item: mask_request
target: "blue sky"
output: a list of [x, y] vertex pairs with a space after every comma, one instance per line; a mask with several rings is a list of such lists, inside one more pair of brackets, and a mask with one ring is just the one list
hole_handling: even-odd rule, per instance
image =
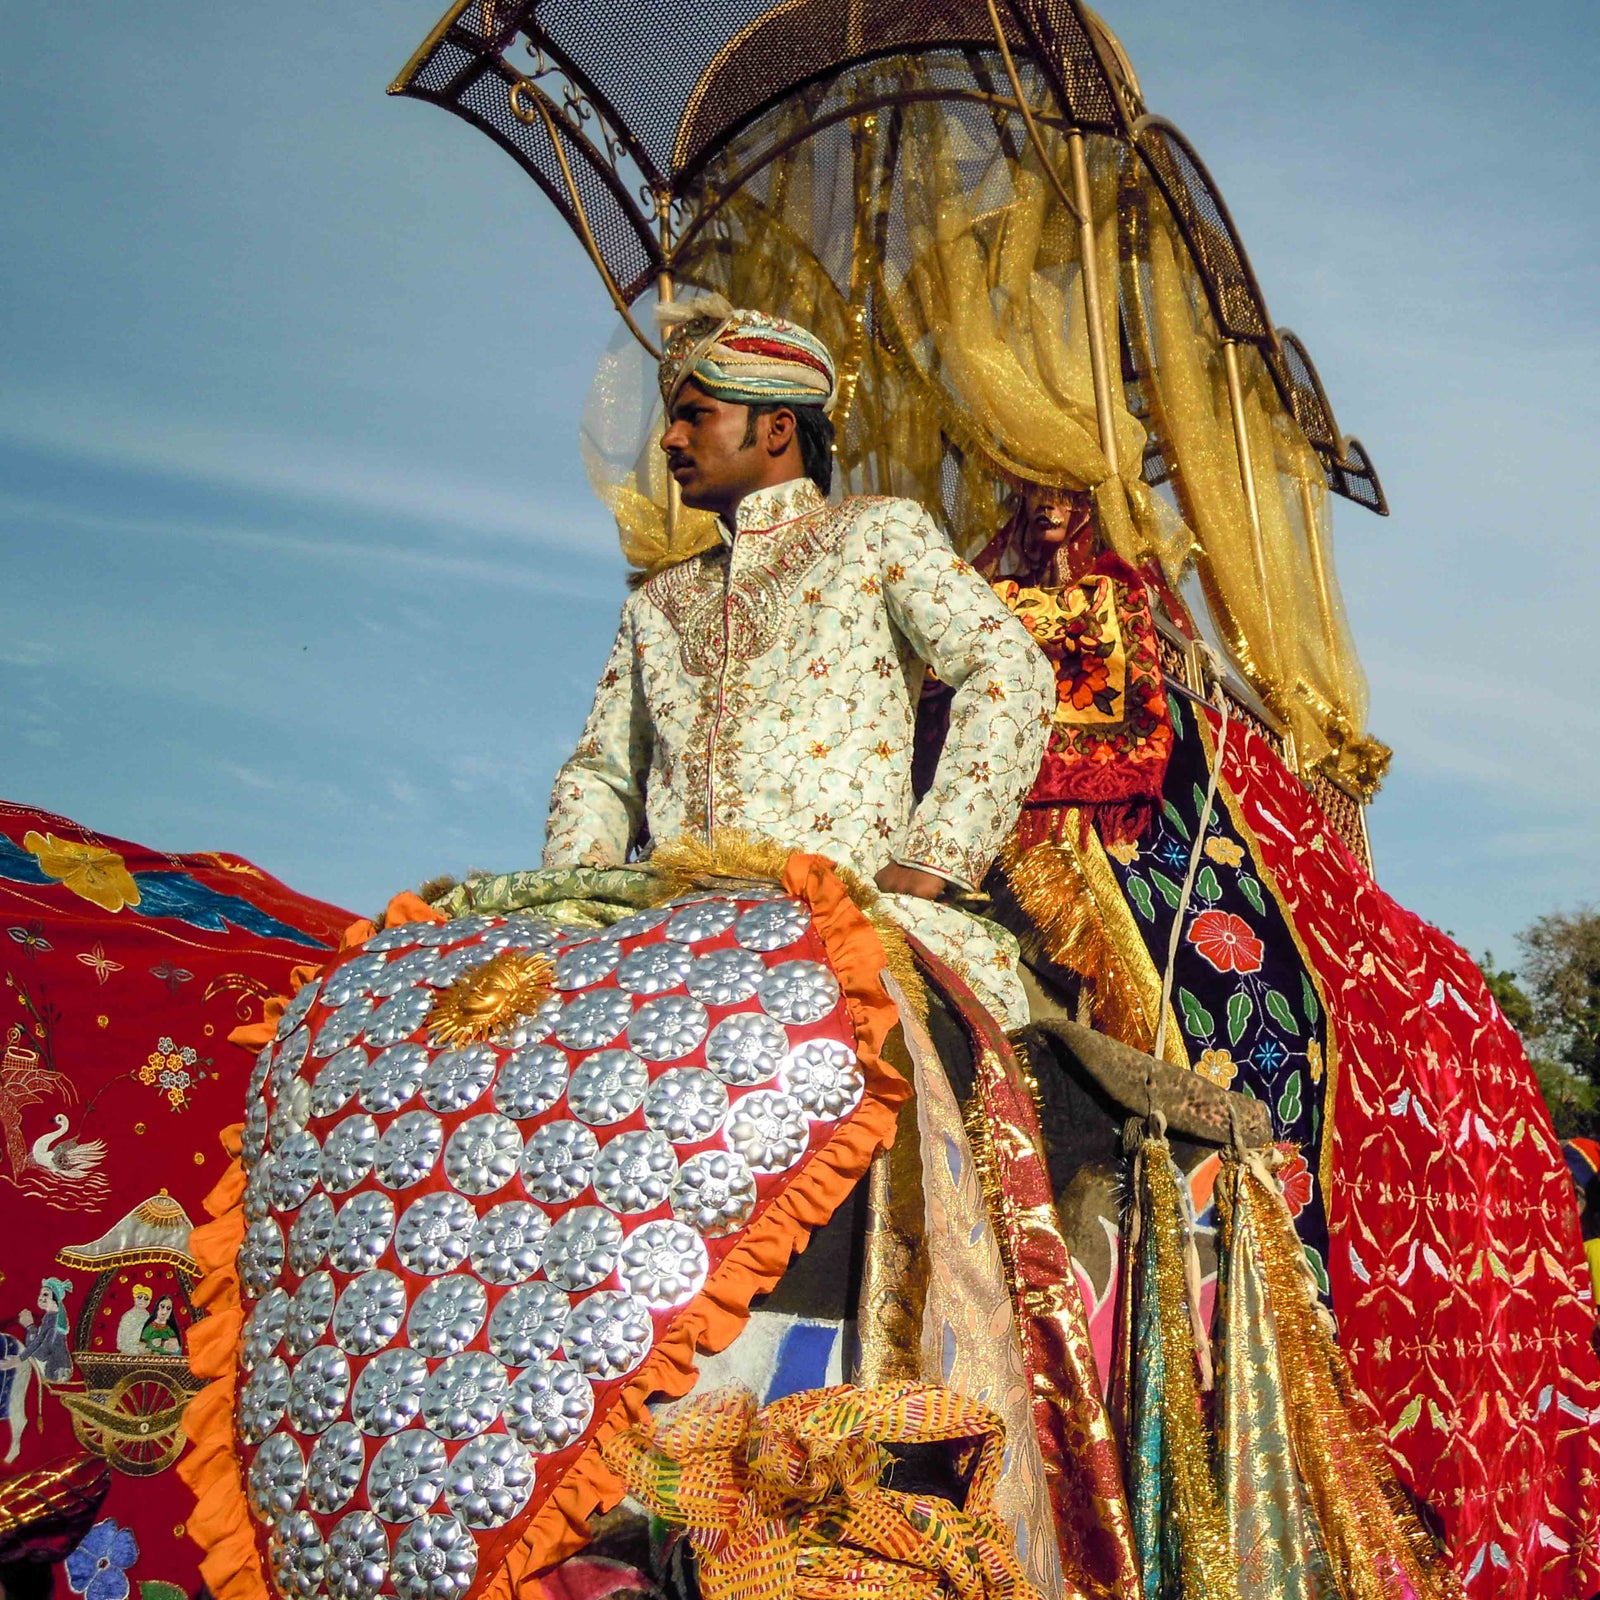
[[[22, 5], [0, 10], [0, 351], [0, 793], [166, 849], [235, 849], [307, 891], [364, 911], [435, 872], [535, 863], [551, 773], [575, 739], [623, 592], [614, 535], [584, 481], [575, 443], [583, 393], [615, 320], [578, 244], [510, 160], [444, 113], [382, 95], [443, 0], [216, 7], [84, 1], [71, 11]], [[1337, 562], [1373, 692], [1373, 729], [1397, 749], [1392, 775], [1370, 814], [1381, 882], [1417, 912], [1503, 957], [1532, 916], [1597, 898], [1595, 655], [1600, 546], [1591, 484], [1597, 439], [1600, 10], [1578, 3], [1496, 4], [1106, 0], [1152, 106], [1186, 129], [1226, 192], [1276, 317], [1308, 342], [1346, 430], [1361, 435], [1380, 467], [1395, 514], [1386, 521], [1340, 507]]]

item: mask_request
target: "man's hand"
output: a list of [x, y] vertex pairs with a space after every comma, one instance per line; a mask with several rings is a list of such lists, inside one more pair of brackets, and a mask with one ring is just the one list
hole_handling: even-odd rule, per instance
[[938, 899], [947, 887], [947, 880], [933, 873], [891, 862], [877, 873], [875, 880], [877, 887], [884, 892], [903, 894], [933, 900]]

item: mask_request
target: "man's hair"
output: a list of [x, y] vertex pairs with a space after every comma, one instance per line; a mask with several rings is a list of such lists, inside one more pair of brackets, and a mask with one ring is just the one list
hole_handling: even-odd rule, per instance
[[745, 448], [756, 444], [756, 421], [759, 416], [769, 415], [781, 409], [789, 409], [796, 419], [796, 431], [805, 473], [825, 496], [830, 491], [833, 477], [833, 461], [832, 450], [835, 434], [833, 423], [820, 406], [773, 402], [749, 405], [745, 435], [743, 441]]

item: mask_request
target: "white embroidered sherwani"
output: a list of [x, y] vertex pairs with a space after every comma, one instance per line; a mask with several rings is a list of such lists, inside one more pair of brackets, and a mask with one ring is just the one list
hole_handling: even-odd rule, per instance
[[[980, 884], [1035, 778], [1046, 743], [1055, 687], [1051, 668], [1021, 626], [915, 502], [858, 497], [831, 508], [810, 479], [796, 479], [745, 497], [722, 544], [655, 576], [630, 597], [581, 742], [555, 781], [544, 859], [546, 866], [622, 864], [646, 827], [655, 842], [730, 827], [830, 857], [870, 878], [891, 860], [930, 871], [969, 889]], [[1012, 946], [994, 928], [938, 903], [894, 896], [907, 927], [966, 974], [1008, 1027], [1027, 1020]], [[954, 690], [948, 735], [932, 786], [919, 804], [913, 800], [911, 765], [915, 712], [927, 666]]]

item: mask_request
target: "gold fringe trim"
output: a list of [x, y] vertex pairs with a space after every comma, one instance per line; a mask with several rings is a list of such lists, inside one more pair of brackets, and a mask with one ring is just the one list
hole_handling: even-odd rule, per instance
[[[1148, 1054], [1154, 1045], [1162, 982], [1098, 837], [1090, 831], [1086, 847], [1080, 844], [1079, 812], [1069, 811], [1062, 842], [1043, 842], [1022, 853], [1013, 835], [1001, 852], [1001, 865], [1017, 904], [1035, 926], [1048, 959], [1094, 983], [1094, 1021], [1102, 1032]], [[1188, 1070], [1191, 1064], [1170, 1004], [1163, 1057], [1171, 1064]]]
[[[641, 867], [657, 879], [660, 888], [652, 898], [659, 905], [698, 890], [725, 891], [781, 884], [784, 867], [795, 849], [770, 839], [733, 829], [717, 829], [710, 842], [686, 835], [659, 845]], [[846, 866], [834, 862], [833, 869], [849, 895], [874, 928], [884, 947], [887, 968], [906, 996], [917, 1019], [925, 1024], [928, 1011], [927, 991], [903, 930], [882, 908], [877, 887]]]
[[1461, 1583], [1412, 1509], [1391, 1468], [1384, 1443], [1367, 1420], [1343, 1354], [1318, 1316], [1305, 1256], [1279, 1190], [1252, 1161], [1245, 1164], [1241, 1181], [1250, 1185], [1259, 1222], [1259, 1248], [1277, 1336], [1279, 1364], [1289, 1396], [1288, 1415], [1295, 1452], [1344, 1600], [1386, 1600], [1395, 1593], [1393, 1566], [1401, 1567], [1420, 1600], [1461, 1600]]
[[1172, 1486], [1172, 1512], [1180, 1531], [1182, 1581], [1178, 1593], [1214, 1600], [1238, 1600], [1239, 1593], [1227, 1522], [1218, 1490], [1201, 1404], [1185, 1265], [1186, 1243], [1182, 1201], [1169, 1147], [1163, 1138], [1144, 1142], [1142, 1164], [1147, 1207], [1146, 1223], [1153, 1235], [1160, 1327], [1165, 1360], [1161, 1405]]

